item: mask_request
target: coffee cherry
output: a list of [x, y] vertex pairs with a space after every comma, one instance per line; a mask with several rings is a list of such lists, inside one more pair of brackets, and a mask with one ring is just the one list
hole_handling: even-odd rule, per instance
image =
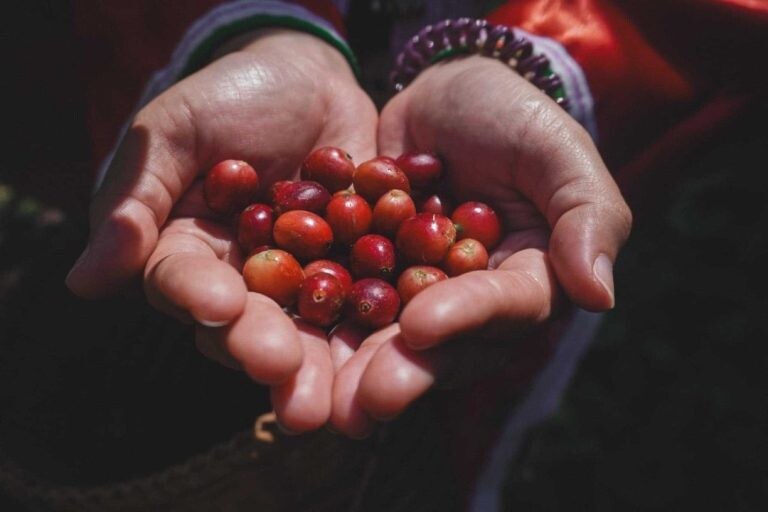
[[316, 260], [308, 264], [304, 268], [305, 277], [308, 277], [321, 272], [327, 273], [337, 278], [341, 284], [346, 294], [348, 294], [351, 289], [353, 282], [351, 275], [345, 267], [339, 263], [325, 259], [320, 260]]
[[207, 174], [204, 181], [203, 190], [206, 204], [213, 211], [222, 215], [230, 215], [241, 210], [252, 201], [259, 188], [260, 179], [255, 169], [245, 162], [237, 160], [225, 160], [215, 165]]
[[388, 283], [380, 279], [371, 278], [358, 281], [354, 284], [346, 303], [346, 310], [347, 316], [361, 325], [375, 329], [388, 325], [394, 321], [400, 309], [400, 301], [397, 291]]
[[318, 327], [327, 327], [337, 321], [345, 304], [346, 294], [343, 286], [337, 278], [325, 271], [306, 277], [301, 286], [298, 296], [297, 308], [301, 318]]
[[402, 221], [416, 214], [416, 209], [413, 201], [407, 193], [401, 190], [391, 190], [380, 197], [373, 210], [373, 223], [376, 231], [383, 234], [391, 237], [395, 235]]
[[376, 158], [381, 161], [392, 165], [397, 165], [396, 163], [396, 159], [392, 157], [384, 155], [380, 155], [376, 157]]
[[433, 213], [449, 217], [452, 212], [452, 202], [443, 194], [433, 194], [419, 203], [417, 210], [424, 213]]
[[240, 215], [238, 219], [238, 241], [240, 245], [246, 253], [251, 253], [256, 247], [272, 244], [272, 236], [274, 213], [271, 207], [264, 204], [255, 203], [245, 208]]
[[335, 194], [327, 206], [325, 218], [333, 231], [335, 240], [340, 244], [349, 245], [353, 243], [360, 237], [370, 231], [373, 215], [371, 208], [362, 196], [348, 191], [340, 191]]
[[331, 198], [330, 193], [320, 184], [314, 181], [300, 181], [292, 182], [280, 181], [275, 183], [272, 188], [272, 200], [276, 213], [281, 214], [293, 210], [303, 210], [312, 212], [320, 215], [324, 214], [327, 205]]
[[379, 235], [365, 235], [356, 241], [351, 250], [350, 257], [350, 268], [353, 274], [357, 279], [366, 278], [378, 278], [387, 280], [391, 279], [396, 265], [395, 250], [394, 246], [389, 239]]
[[361, 195], [368, 201], [373, 204], [384, 194], [390, 190], [397, 189], [410, 193], [411, 189], [406, 175], [395, 165], [386, 160], [375, 158], [362, 163], [358, 166], [353, 175], [353, 184], [356, 192]]
[[431, 266], [413, 266], [404, 270], [399, 277], [397, 283], [397, 290], [402, 301], [403, 305], [407, 305], [414, 296], [433, 284], [443, 280], [448, 279], [448, 277], [441, 269]]
[[294, 257], [287, 252], [277, 249], [272, 249], [257, 253], [249, 258], [246, 262], [243, 269], [243, 276], [248, 290], [266, 295], [281, 306], [289, 306], [295, 303], [298, 297], [299, 290], [304, 279], [304, 274], [301, 267]]
[[413, 152], [403, 154], [396, 160], [396, 164], [406, 175], [411, 185], [415, 189], [423, 189], [437, 182], [442, 174], [443, 167], [442, 163], [434, 154]]
[[469, 238], [464, 238], [453, 245], [449, 250], [443, 262], [443, 267], [448, 275], [452, 277], [476, 270], [484, 270], [488, 268], [488, 264], [489, 256], [485, 248], [479, 241]]
[[499, 242], [501, 237], [501, 223], [495, 212], [485, 203], [472, 201], [461, 204], [454, 211], [451, 217], [456, 226], [459, 239], [472, 238], [479, 241], [489, 251], [495, 248]]
[[300, 210], [293, 210], [285, 213], [276, 220], [273, 230], [273, 237], [277, 245], [302, 260], [310, 260], [322, 258], [329, 250], [333, 242], [333, 234], [331, 228], [325, 220], [312, 212]]
[[252, 256], [261, 252], [268, 250], [273, 250], [278, 249], [272, 245], [268, 244], [264, 244], [266, 245], [262, 245], [255, 247], [251, 250], [247, 252], [248, 257]]
[[450, 219], [441, 215], [426, 213], [421, 213], [402, 222], [398, 230], [396, 240], [397, 247], [407, 261], [418, 264], [438, 265], [456, 239], [456, 231]]
[[350, 155], [341, 149], [333, 147], [323, 147], [313, 151], [304, 161], [301, 168], [301, 178], [304, 180], [313, 180], [319, 182], [331, 193], [348, 188], [352, 181], [352, 176], [355, 170], [355, 166]]

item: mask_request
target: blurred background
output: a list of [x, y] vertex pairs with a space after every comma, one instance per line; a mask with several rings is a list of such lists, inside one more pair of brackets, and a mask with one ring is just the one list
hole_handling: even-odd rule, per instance
[[[85, 240], [89, 188], [96, 165], [109, 149], [120, 122], [127, 117], [146, 77], [166, 61], [168, 53], [142, 53], [144, 47], [171, 48], [186, 24], [205, 8], [206, 1], [181, 14], [156, 6], [150, 14], [125, 3], [125, 9], [102, 9], [102, 2], [19, 1], [2, 18], [3, 78], [0, 82], [0, 101], [5, 122], [0, 163], [0, 454], [50, 481], [76, 485], [97, 484], [154, 471], [226, 439], [251, 424], [255, 410], [266, 407], [266, 398], [242, 377], [205, 362], [184, 339], [190, 333], [140, 306], [139, 290], [97, 306], [71, 300], [61, 281]], [[759, 278], [768, 256], [768, 168], [766, 156], [768, 101], [757, 102], [683, 161], [659, 162], [652, 193], [637, 199], [637, 225], [616, 269], [617, 307], [606, 318], [557, 415], [533, 432], [508, 474], [503, 494], [507, 510], [765, 510], [768, 505], [768, 368], [765, 278]], [[110, 46], [109, 31], [120, 26], [120, 16], [147, 19], [146, 33], [134, 34], [131, 49]], [[162, 342], [149, 353], [136, 341], [151, 333], [162, 332]], [[0, 511], [23, 508], [0, 491]], [[115, 320], [128, 309], [133, 331]], [[664, 179], [672, 173], [684, 179]]]

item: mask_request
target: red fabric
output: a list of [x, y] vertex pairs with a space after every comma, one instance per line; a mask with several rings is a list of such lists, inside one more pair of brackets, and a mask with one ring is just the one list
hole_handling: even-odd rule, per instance
[[753, 91], [768, 81], [765, 67], [758, 64], [757, 50], [768, 46], [768, 2], [756, 0], [671, 0], [646, 2], [590, 0], [576, 2], [565, 0], [521, 0], [506, 3], [489, 17], [494, 22], [520, 26], [528, 31], [560, 41], [583, 68], [596, 101], [596, 111], [602, 151], [608, 163], [615, 167], [625, 164], [653, 143], [658, 136], [716, 98]]

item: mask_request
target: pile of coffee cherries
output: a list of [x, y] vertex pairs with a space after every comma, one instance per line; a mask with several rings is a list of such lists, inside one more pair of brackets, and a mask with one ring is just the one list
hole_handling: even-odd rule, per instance
[[488, 254], [499, 242], [502, 230], [499, 219], [489, 205], [478, 202], [466, 202], [451, 210], [449, 195], [439, 189], [444, 166], [436, 156], [428, 153], [407, 153], [396, 159], [381, 156], [355, 166], [350, 156], [340, 148], [324, 147], [311, 152], [301, 166], [301, 181], [278, 181], [271, 187], [268, 203], [251, 203], [258, 194], [260, 179], [253, 167], [243, 161], [227, 160], [214, 166], [205, 177], [204, 192], [207, 206], [217, 214], [237, 216], [237, 238], [247, 258], [242, 271], [247, 289], [267, 296], [313, 325], [328, 328], [347, 317], [366, 327], [378, 329], [395, 321], [402, 305], [406, 304], [419, 292], [436, 282], [468, 272], [488, 268]]

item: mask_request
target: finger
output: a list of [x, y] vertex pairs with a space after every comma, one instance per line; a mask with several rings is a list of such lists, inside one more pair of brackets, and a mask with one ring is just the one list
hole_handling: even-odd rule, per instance
[[352, 438], [359, 439], [367, 437], [373, 431], [375, 424], [369, 416], [365, 413], [358, 400], [358, 392], [360, 380], [368, 364], [381, 345], [399, 333], [399, 327], [396, 323], [374, 333], [368, 337], [348, 361], [337, 372], [333, 387], [333, 396], [332, 411], [330, 422], [334, 429]]
[[400, 319], [403, 341], [410, 348], [422, 350], [472, 331], [494, 325], [506, 330], [520, 330], [540, 323], [550, 317], [557, 294], [557, 282], [548, 264], [546, 252], [540, 249], [530, 248], [515, 253], [508, 258], [495, 270], [475, 271], [436, 283], [415, 296], [402, 312]]
[[334, 371], [338, 371], [355, 353], [370, 331], [362, 328], [351, 322], [343, 322], [333, 329], [330, 335], [329, 344]]
[[304, 353], [300, 335], [292, 321], [275, 302], [260, 294], [248, 293], [245, 307], [242, 315], [230, 325], [223, 327], [198, 327], [196, 334], [196, 342], [202, 353], [230, 367], [231, 360], [221, 353], [227, 354], [255, 381], [266, 384], [281, 384], [289, 381], [301, 367]]
[[407, 125], [406, 112], [408, 101], [409, 91], [404, 91], [395, 96], [387, 103], [382, 111], [379, 122], [378, 137], [377, 141], [380, 154], [396, 158], [406, 152], [414, 149], [413, 143], [410, 137]]
[[91, 209], [91, 235], [88, 245], [67, 276], [66, 283], [75, 294], [87, 298], [99, 297], [112, 293], [128, 280], [140, 272], [157, 242], [159, 230], [164, 223], [174, 203], [193, 180], [198, 169], [195, 159], [195, 130], [193, 122], [183, 109], [167, 109], [163, 107], [165, 99], [161, 96], [138, 114], [118, 147], [104, 181], [93, 198]]
[[[610, 309], [614, 306], [613, 264], [631, 229], [632, 215], [618, 188], [588, 135], [576, 122], [559, 112], [553, 113], [545, 109], [532, 123], [538, 123], [544, 136], [537, 137], [537, 143], [529, 145], [527, 157], [520, 166], [522, 172], [517, 173], [520, 188], [537, 206], [547, 219], [552, 231], [550, 242], [550, 255], [554, 269], [567, 295], [578, 305], [588, 310], [597, 311]], [[529, 127], [529, 133], [537, 131]]]
[[203, 356], [228, 368], [235, 370], [243, 370], [243, 366], [227, 351], [226, 346], [220, 334], [221, 328], [216, 328], [206, 327], [198, 323], [195, 327], [195, 345], [198, 350]]
[[435, 382], [435, 370], [432, 355], [429, 351], [417, 352], [406, 347], [401, 336], [396, 335], [384, 341], [370, 359], [358, 383], [357, 403], [372, 418], [382, 421], [391, 419], [397, 416], [414, 401], [432, 387]]
[[246, 302], [246, 288], [242, 277], [229, 261], [239, 251], [230, 234], [224, 227], [212, 222], [199, 219], [176, 219], [167, 226], [147, 264], [144, 285], [147, 298], [151, 304], [162, 311], [178, 317], [178, 311], [187, 313], [200, 323], [207, 326], [224, 326], [242, 314]]
[[331, 397], [333, 382], [333, 370], [328, 343], [324, 331], [297, 321], [298, 329], [304, 355], [300, 369], [287, 381], [271, 389], [272, 403], [280, 425], [289, 431], [299, 433], [317, 429], [326, 423], [331, 413]]
[[513, 386], [523, 386], [549, 358], [551, 353], [546, 330], [540, 329], [523, 337], [517, 337], [510, 333], [478, 332], [427, 350], [415, 351], [405, 346], [401, 337], [394, 337], [384, 342], [369, 361], [358, 386], [358, 402], [368, 415], [379, 420], [391, 419], [399, 415], [432, 388], [452, 389], [468, 385], [480, 379], [503, 374], [505, 382]]

